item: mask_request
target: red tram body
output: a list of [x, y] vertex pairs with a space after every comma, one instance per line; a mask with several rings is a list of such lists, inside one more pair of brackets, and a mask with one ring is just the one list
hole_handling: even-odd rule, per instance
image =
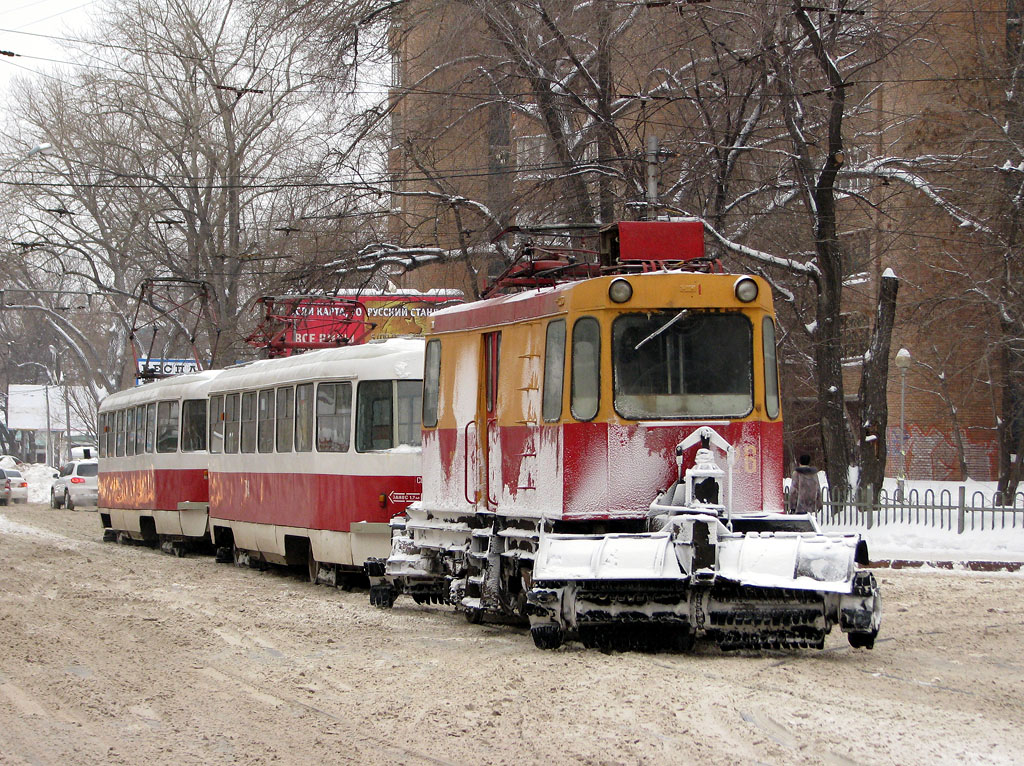
[[389, 519], [420, 497], [420, 409], [423, 340], [405, 338], [325, 350], [167, 379], [111, 395], [101, 404], [100, 513], [106, 536], [155, 543], [182, 552], [192, 545], [212, 543], [237, 561], [308, 564], [311, 576], [332, 581], [340, 569], [361, 570], [366, 557], [386, 555], [390, 547]]
[[308, 563], [313, 580], [320, 569], [355, 568], [361, 571], [366, 557], [386, 555], [390, 545], [389, 519], [420, 497], [420, 409], [423, 340], [403, 338], [256, 362], [221, 372], [210, 389], [210, 526], [214, 543], [224, 551], [231, 547], [236, 557], [291, 564]]

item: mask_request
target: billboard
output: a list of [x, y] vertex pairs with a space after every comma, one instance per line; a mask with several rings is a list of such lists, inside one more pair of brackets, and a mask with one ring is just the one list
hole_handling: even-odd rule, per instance
[[430, 327], [430, 316], [441, 307], [463, 302], [461, 291], [445, 290], [432, 290], [427, 292], [409, 291], [343, 291], [333, 296], [266, 296], [256, 301], [264, 307], [265, 314], [257, 329], [247, 338], [251, 344], [264, 349], [272, 356], [286, 355], [299, 351], [356, 344], [375, 339], [422, 334]]
[[358, 298], [366, 309], [366, 319], [372, 327], [369, 334], [369, 338], [378, 339], [407, 335], [423, 334], [430, 329], [430, 316], [440, 308], [462, 302], [463, 298], [461, 291], [432, 291], [428, 293], [363, 293]]

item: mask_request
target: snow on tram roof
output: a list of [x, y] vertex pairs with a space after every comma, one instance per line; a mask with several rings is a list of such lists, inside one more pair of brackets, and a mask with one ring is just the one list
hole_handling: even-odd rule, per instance
[[210, 392], [216, 392], [328, 378], [364, 377], [419, 379], [422, 375], [423, 355], [426, 342], [421, 338], [394, 338], [386, 340], [351, 346], [311, 351], [289, 357], [256, 361], [223, 370], [210, 388]]
[[197, 398], [203, 396], [210, 384], [224, 370], [216, 369], [184, 374], [161, 379], [139, 386], [113, 393], [102, 400], [100, 407], [101, 411], [154, 401], [160, 399]]

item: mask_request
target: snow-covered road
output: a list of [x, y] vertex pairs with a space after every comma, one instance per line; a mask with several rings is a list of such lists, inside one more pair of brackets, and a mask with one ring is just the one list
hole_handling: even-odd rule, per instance
[[571, 645], [555, 652], [536, 651], [526, 631], [498, 626], [472, 626], [446, 608], [420, 607], [403, 600], [389, 613], [370, 608], [366, 594], [312, 586], [291, 575], [242, 570], [202, 557], [177, 559], [152, 550], [101, 543], [96, 514], [20, 506], [0, 510], [0, 763], [257, 764], [364, 763], [813, 763], [850, 764], [1019, 763], [1024, 744], [1020, 721], [1024, 698], [1024, 575], [878, 570], [886, 605], [882, 634], [874, 652], [850, 649], [841, 634], [830, 635], [825, 651], [724, 654], [706, 645], [687, 655], [602, 654]]

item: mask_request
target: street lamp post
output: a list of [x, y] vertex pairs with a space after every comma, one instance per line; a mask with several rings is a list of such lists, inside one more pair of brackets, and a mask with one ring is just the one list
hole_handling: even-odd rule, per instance
[[906, 375], [912, 361], [911, 353], [905, 348], [901, 348], [896, 354], [895, 363], [900, 372], [901, 380], [900, 421], [900, 463], [898, 479], [897, 494], [900, 501], [903, 499], [906, 476], [906, 449], [905, 426], [905, 401]]

